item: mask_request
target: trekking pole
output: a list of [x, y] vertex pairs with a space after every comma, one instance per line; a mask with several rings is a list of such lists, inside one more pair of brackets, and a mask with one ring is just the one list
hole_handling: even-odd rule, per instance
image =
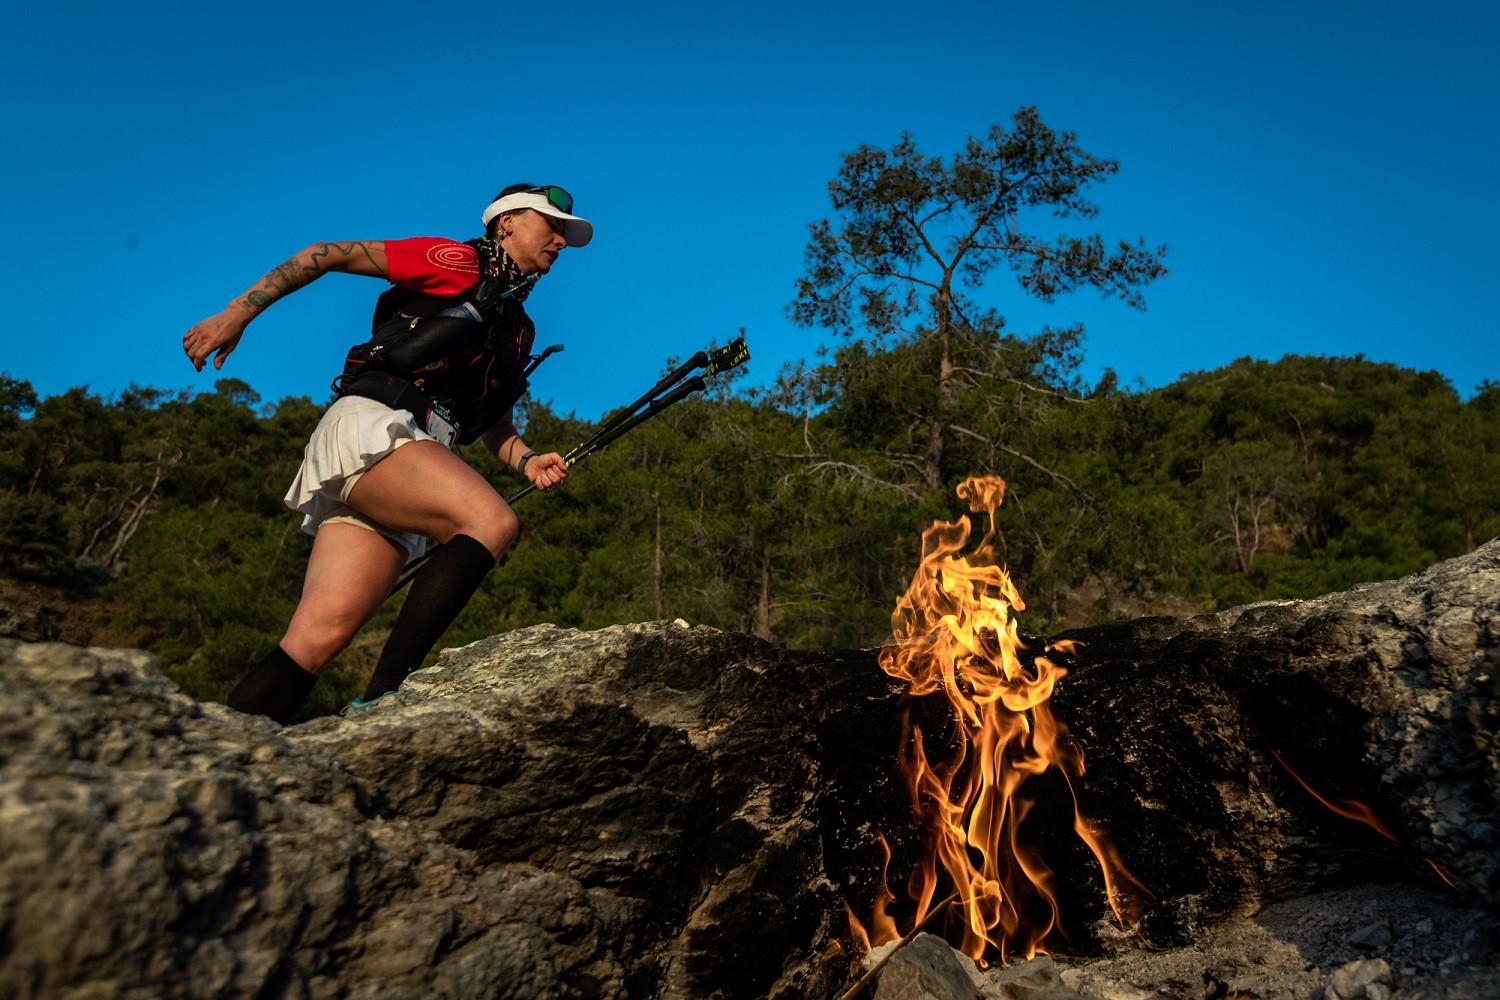
[[675, 384], [688, 373], [707, 364], [707, 352], [700, 351], [664, 377], [644, 395], [628, 406], [621, 408], [604, 420], [591, 436], [572, 450], [565, 458], [570, 457], [590, 441], [610, 433], [641, 407], [650, 403], [654, 397]]
[[[742, 336], [723, 347], [712, 351], [701, 351], [664, 377], [643, 396], [610, 416], [596, 431], [563, 456], [567, 466], [571, 467], [625, 434], [658, 413], [693, 393], [706, 388], [705, 378], [736, 367], [749, 359], [749, 350]], [[506, 500], [512, 503], [537, 489], [533, 484], [529, 485]], [[703, 374], [679, 383], [683, 376], [698, 368], [703, 368]]]
[[[665, 391], [675, 386], [688, 373], [700, 368], [704, 369], [698, 388], [703, 388], [701, 379], [731, 369], [749, 359], [748, 348], [743, 337], [739, 337], [724, 347], [711, 351], [700, 351], [664, 377], [645, 394], [628, 406], [620, 409], [607, 418], [596, 431], [564, 456], [570, 463], [587, 451], [595, 450], [592, 446], [602, 440], [612, 440], [640, 423], [645, 418], [636, 411], [661, 401], [656, 398]], [[624, 430], [619, 429], [628, 423]]]
[[[564, 457], [569, 468], [606, 446], [658, 413], [685, 398], [692, 393], [706, 389], [706, 384], [702, 377], [696, 376], [675, 387], [670, 393], [657, 399], [650, 400], [646, 409], [627, 420], [617, 423], [609, 434], [591, 436], [587, 441], [577, 446]], [[529, 484], [506, 501], [510, 504], [536, 490], [535, 484]]]
[[[749, 360], [750, 356], [744, 337], [739, 337], [722, 348], [711, 351], [701, 351], [664, 377], [648, 392], [633, 403], [611, 415], [596, 431], [564, 455], [566, 466], [570, 468], [664, 410], [692, 394], [706, 388], [705, 378], [732, 369]], [[420, 568], [441, 546], [435, 544], [422, 556], [409, 562], [392, 588], [392, 596], [409, 583]], [[537, 489], [533, 483], [507, 499], [507, 504], [511, 504]], [[564, 349], [560, 345], [546, 349], [541, 358], [533, 360], [532, 369], [549, 354]], [[678, 383], [684, 376], [701, 367], [704, 373]]]

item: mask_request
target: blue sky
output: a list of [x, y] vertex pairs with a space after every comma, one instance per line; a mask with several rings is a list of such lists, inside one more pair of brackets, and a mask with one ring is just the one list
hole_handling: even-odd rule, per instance
[[1045, 307], [1002, 279], [985, 287], [1015, 333], [1083, 321], [1090, 377], [1108, 367], [1152, 387], [1244, 355], [1355, 354], [1446, 375], [1465, 396], [1481, 378], [1500, 379], [1493, 301], [1499, 262], [1500, 6], [1488, 3], [890, 2], [711, 4], [430, 4], [60, 3], [5, 13], [5, 210], [0, 217], [10, 331], [0, 345], [0, 367], [50, 396], [78, 384], [109, 395], [131, 384], [210, 390], [215, 377], [241, 377], [269, 400], [306, 394], [321, 402], [348, 346], [364, 337], [378, 282], [336, 274], [294, 295], [257, 321], [220, 376], [194, 373], [180, 351], [181, 334], [299, 248], [317, 240], [478, 235], [478, 212], [500, 186], [519, 180], [566, 185], [597, 229], [593, 245], [565, 255], [528, 302], [544, 343], [567, 344], [534, 379], [537, 396], [588, 418], [637, 396], [666, 361], [747, 328], [755, 383], [828, 341], [785, 318], [811, 222], [830, 214], [826, 187], [844, 152], [866, 143], [888, 147], [909, 129], [925, 152], [945, 155], [1025, 104], [1122, 170], [1094, 193], [1103, 210], [1092, 230], [1167, 246], [1170, 275], [1150, 288], [1145, 313], [1080, 292]]

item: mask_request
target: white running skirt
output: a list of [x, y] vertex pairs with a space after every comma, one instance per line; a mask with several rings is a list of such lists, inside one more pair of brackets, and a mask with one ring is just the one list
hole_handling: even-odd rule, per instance
[[303, 462], [285, 497], [286, 506], [305, 515], [302, 531], [313, 536], [323, 523], [353, 523], [377, 532], [406, 548], [410, 559], [424, 555], [427, 540], [420, 535], [390, 529], [352, 509], [346, 502], [350, 491], [369, 468], [401, 446], [416, 440], [436, 440], [417, 426], [413, 414], [364, 397], [348, 396], [338, 399], [325, 413], [306, 444]]

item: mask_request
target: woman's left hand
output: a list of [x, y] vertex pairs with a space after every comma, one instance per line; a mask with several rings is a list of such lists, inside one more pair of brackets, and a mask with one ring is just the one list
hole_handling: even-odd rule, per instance
[[529, 481], [541, 491], [547, 491], [564, 481], [568, 477], [567, 464], [561, 454], [554, 453], [536, 455], [526, 463], [524, 474]]

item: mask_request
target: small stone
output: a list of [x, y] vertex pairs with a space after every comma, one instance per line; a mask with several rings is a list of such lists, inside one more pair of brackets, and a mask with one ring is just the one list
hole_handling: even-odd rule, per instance
[[[1159, 995], [1084, 969], [1067, 969], [1061, 975], [1064, 986], [1091, 1000], [1159, 1000]], [[1035, 995], [1029, 995], [1025, 1000], [1039, 1000]], [[986, 992], [985, 997], [994, 995]], [[1042, 1000], [1052, 1000], [1043, 996]]]
[[1351, 962], [1342, 967], [1334, 973], [1326, 989], [1328, 1000], [1359, 1000], [1368, 996], [1367, 989], [1370, 984], [1389, 984], [1391, 979], [1390, 967], [1383, 959], [1368, 959]]
[[1435, 927], [1434, 922], [1432, 918], [1428, 917], [1421, 920], [1416, 923], [1413, 928], [1414, 932], [1421, 934], [1433, 934]]
[[1393, 939], [1391, 931], [1387, 923], [1382, 921], [1365, 926], [1350, 936], [1348, 940], [1350, 944], [1367, 951], [1378, 951], [1387, 947], [1391, 944]]
[[1054, 960], [1049, 956], [1038, 956], [1003, 968], [989, 975], [991, 982], [1024, 982], [1029, 980], [1039, 984], [1061, 984], [1062, 980]]
[[861, 964], [861, 972], [867, 972], [877, 964], [881, 962], [889, 955], [896, 950], [900, 943], [898, 940], [890, 940], [871, 949], [863, 958]]
[[942, 938], [922, 932], [904, 946], [894, 952], [880, 974], [874, 997], [878, 1000], [974, 1000], [977, 992], [970, 974], [959, 960], [959, 954]]
[[985, 974], [980, 984], [982, 995], [989, 1000], [1050, 1000], [1078, 995], [1066, 986], [1052, 958], [1045, 956], [1038, 956]]

